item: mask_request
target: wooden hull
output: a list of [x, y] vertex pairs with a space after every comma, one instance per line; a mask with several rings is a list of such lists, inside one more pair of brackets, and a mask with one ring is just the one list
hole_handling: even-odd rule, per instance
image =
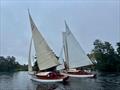
[[48, 75], [50, 74], [45, 75], [39, 74], [37, 74], [35, 75], [30, 79], [37, 82], [48, 83], [63, 82], [66, 81], [69, 77], [69, 76], [58, 74], [55, 75], [57, 76], [52, 76], [52, 77]]
[[78, 78], [76, 77], [81, 78], [93, 77], [96, 75], [94, 74], [85, 75], [75, 74], [63, 73], [61, 74], [66, 75], [70, 77], [75, 77]]
[[30, 79], [37, 82], [46, 83], [50, 83], [63, 82], [67, 80], [68, 78], [68, 76], [65, 76], [65, 77], [58, 79], [42, 79], [33, 77]]
[[78, 70], [74, 72], [70, 72], [64, 71], [60, 73], [63, 75], [65, 75], [70, 77], [83, 78], [91, 77], [95, 77], [97, 75], [87, 72], [86, 72], [82, 70]]

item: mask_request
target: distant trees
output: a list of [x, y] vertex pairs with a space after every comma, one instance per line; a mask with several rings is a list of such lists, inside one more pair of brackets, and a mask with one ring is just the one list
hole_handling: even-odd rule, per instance
[[117, 53], [120, 58], [120, 42], [118, 42], [117, 45]]
[[[120, 42], [116, 43], [116, 48], [114, 49], [112, 45], [108, 42], [104, 41], [106, 42], [101, 42], [103, 41], [96, 39], [98, 40], [95, 40], [93, 44], [94, 46], [94, 48], [90, 54], [88, 54], [89, 58], [91, 58], [92, 61], [95, 65], [95, 69], [100, 70], [98, 71], [114, 72], [120, 72]], [[28, 65], [21, 65], [17, 62], [15, 57], [13, 56], [9, 56], [5, 58], [6, 57], [0, 56], [0, 72], [3, 71], [15, 71], [24, 70], [28, 70]], [[39, 71], [39, 69], [36, 60], [33, 67], [33, 70], [38, 71]], [[58, 56], [57, 58], [59, 58]]]
[[94, 45], [94, 49], [93, 49], [91, 54], [89, 54], [89, 57], [92, 59], [97, 61], [96, 66], [95, 64], [96, 69], [100, 70], [101, 71], [106, 71], [113, 72], [120, 71], [120, 42], [117, 43], [117, 49], [115, 50], [110, 43], [105, 41], [106, 42], [103, 42], [99, 40], [95, 40]]
[[13, 56], [7, 56], [6, 58], [2, 56], [0, 56], [0, 72], [3, 72], [8, 71], [6, 72], [12, 71], [25, 70], [27, 70], [27, 65], [21, 65], [17, 62], [15, 57]]

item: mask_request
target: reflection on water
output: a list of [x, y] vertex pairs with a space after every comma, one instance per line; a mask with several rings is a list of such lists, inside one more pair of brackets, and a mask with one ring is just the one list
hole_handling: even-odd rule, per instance
[[59, 86], [55, 84], [48, 85], [50, 84], [42, 85], [38, 84], [36, 88], [36, 90], [54, 90]]
[[17, 72], [13, 73], [0, 73], [0, 90], [120, 90], [120, 73], [99, 73], [98, 72], [97, 77], [96, 79], [90, 78], [71, 78], [67, 81], [69, 82], [62, 83], [46, 84], [35, 82], [31, 80], [30, 81], [30, 77], [27, 72]]

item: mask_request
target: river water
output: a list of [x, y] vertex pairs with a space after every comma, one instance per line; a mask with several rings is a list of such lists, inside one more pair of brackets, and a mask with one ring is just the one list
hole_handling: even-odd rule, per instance
[[30, 77], [27, 72], [21, 71], [20, 72], [10, 73], [0, 73], [0, 90], [120, 90], [120, 73], [97, 73], [97, 78], [75, 78], [77, 79], [70, 78], [67, 83], [62, 83], [46, 84], [38, 83], [31, 80], [30, 81]]

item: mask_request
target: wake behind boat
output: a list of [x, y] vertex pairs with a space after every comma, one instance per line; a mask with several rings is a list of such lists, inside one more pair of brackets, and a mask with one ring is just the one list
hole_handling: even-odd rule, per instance
[[38, 31], [37, 27], [33, 21], [33, 20], [29, 12], [28, 10], [30, 22], [32, 34], [32, 38], [34, 43], [34, 46], [36, 54], [36, 58], [39, 70], [38, 72], [33, 74], [33, 72], [31, 62], [30, 56], [31, 48], [31, 43], [30, 46], [29, 55], [28, 64], [29, 64], [28, 69], [30, 74], [32, 71], [32, 77], [31, 79], [38, 82], [62, 82], [67, 80], [68, 78], [68, 76], [64, 75], [63, 75], [55, 70], [57, 66], [59, 66], [60, 65], [58, 61], [58, 59], [54, 53], [48, 45], [47, 43], [40, 32]]
[[79, 70], [76, 68], [85, 66], [90, 65], [93, 63], [91, 61], [82, 49], [80, 45], [70, 30], [66, 22], [65, 21], [66, 32], [63, 32], [63, 39], [64, 55], [65, 56], [64, 65], [65, 68], [62, 72], [62, 74], [65, 75], [72, 77], [93, 77], [96, 75], [92, 73], [87, 71], [88, 70], [79, 69]]

